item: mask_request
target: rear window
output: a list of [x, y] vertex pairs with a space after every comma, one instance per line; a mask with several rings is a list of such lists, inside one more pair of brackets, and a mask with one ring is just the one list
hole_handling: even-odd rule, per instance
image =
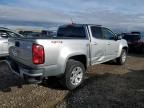
[[73, 26], [68, 26], [60, 27], [57, 32], [57, 36], [55, 37], [60, 38], [86, 38], [85, 28], [82, 26], [75, 26], [71, 25]]

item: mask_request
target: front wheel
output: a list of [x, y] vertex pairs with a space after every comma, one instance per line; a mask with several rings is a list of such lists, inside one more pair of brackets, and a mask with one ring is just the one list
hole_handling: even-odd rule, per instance
[[79, 86], [83, 81], [84, 77], [85, 70], [84, 66], [81, 62], [74, 60], [70, 59], [67, 63], [67, 64], [66, 68], [64, 77], [63, 81], [64, 79], [63, 83], [67, 89], [72, 90]]
[[121, 53], [120, 58], [119, 56], [116, 60], [117, 64], [121, 65], [125, 64], [127, 57], [127, 52], [124, 48]]

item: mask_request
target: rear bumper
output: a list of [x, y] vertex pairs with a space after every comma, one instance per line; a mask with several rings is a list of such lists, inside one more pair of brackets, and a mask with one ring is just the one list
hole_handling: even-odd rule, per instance
[[22, 68], [24, 67], [14, 61], [10, 59], [8, 59], [4, 61], [8, 64], [8, 65], [11, 71], [12, 72], [25, 80], [30, 83], [37, 83], [41, 82], [44, 77], [44, 73], [43, 75], [44, 72], [43, 69], [37, 69], [39, 70], [34, 69], [30, 69], [29, 67], [29, 69], [25, 68]]
[[32, 69], [28, 69], [24, 68], [18, 64], [13, 61], [9, 59], [9, 60], [4, 61], [8, 64], [9, 68], [10, 66], [11, 71], [17, 74], [22, 77], [24, 76], [22, 75], [27, 75], [32, 77], [43, 76], [43, 69], [37, 69], [39, 70]]
[[32, 67], [34, 68], [25, 65], [12, 59], [13, 58], [8, 58], [5, 62], [7, 63], [10, 68], [12, 72], [19, 76], [23, 78], [27, 77], [39, 79], [47, 78], [51, 76], [56, 76], [58, 77], [64, 74], [64, 72], [61, 72], [59, 68], [58, 69], [57, 65], [53, 65], [40, 67]]
[[9, 66], [12, 72], [13, 72], [21, 77], [24, 77], [26, 75], [30, 77], [44, 77], [55, 76], [59, 76], [63, 75], [64, 72], [62, 72], [59, 70], [61, 69], [56, 66], [58, 65], [54, 65], [39, 67], [35, 67], [33, 68], [25, 65], [12, 59], [13, 58], [8, 58], [6, 61], [6, 62]]

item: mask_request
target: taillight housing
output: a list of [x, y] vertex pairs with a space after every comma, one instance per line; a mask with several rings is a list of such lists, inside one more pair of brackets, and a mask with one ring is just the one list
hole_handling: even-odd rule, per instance
[[41, 45], [37, 44], [33, 44], [32, 47], [32, 55], [33, 63], [36, 64], [42, 64], [46, 61], [45, 60], [44, 47]]

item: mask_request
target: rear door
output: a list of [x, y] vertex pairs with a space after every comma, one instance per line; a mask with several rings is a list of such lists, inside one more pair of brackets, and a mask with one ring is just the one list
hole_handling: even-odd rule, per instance
[[94, 26], [90, 26], [89, 28], [91, 32], [90, 33], [92, 37], [91, 38], [91, 60], [92, 64], [97, 64], [105, 61], [105, 58], [106, 44], [102, 34], [102, 30], [101, 27]]
[[102, 29], [104, 38], [106, 45], [106, 59], [109, 60], [113, 59], [117, 56], [119, 45], [119, 40], [115, 40], [115, 34], [110, 30], [106, 28], [104, 28]]

